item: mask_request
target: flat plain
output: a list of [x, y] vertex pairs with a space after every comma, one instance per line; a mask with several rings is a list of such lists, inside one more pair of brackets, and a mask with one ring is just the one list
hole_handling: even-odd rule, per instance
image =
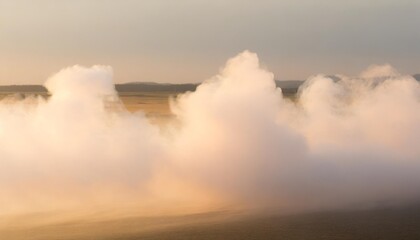
[[416, 207], [396, 208], [356, 211], [328, 212], [284, 216], [275, 214], [265, 215], [250, 215], [225, 211], [181, 216], [141, 217], [133, 217], [94, 222], [77, 220], [27, 228], [12, 228], [0, 230], [1, 239], [16, 240], [138, 240], [179, 240], [183, 239], [200, 240], [218, 240], [222, 239], [231, 240], [271, 239], [314, 240], [323, 239], [327, 240], [378, 239], [388, 240], [401, 239], [420, 239], [420, 208]]

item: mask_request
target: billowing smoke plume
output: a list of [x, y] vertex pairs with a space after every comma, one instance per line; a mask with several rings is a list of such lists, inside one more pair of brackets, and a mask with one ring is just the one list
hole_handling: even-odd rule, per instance
[[112, 81], [112, 70], [108, 67], [95, 66], [89, 69], [75, 66], [63, 70], [47, 80], [46, 85], [52, 96], [47, 100], [40, 98], [34, 98], [12, 103], [8, 101], [0, 106], [0, 182], [1, 190], [0, 194], [2, 212], [27, 210], [54, 209], [68, 205], [72, 206], [89, 201], [100, 204], [114, 201], [120, 197], [121, 191], [128, 194], [128, 189], [140, 188], [150, 179], [154, 168], [162, 158], [164, 141], [159, 135], [158, 129], [149, 123], [142, 114], [129, 114], [121, 108]]
[[220, 74], [199, 86], [196, 92], [180, 96], [173, 109], [183, 124], [175, 142], [175, 158], [182, 170], [207, 186], [220, 190], [241, 200], [262, 202], [291, 208], [300, 207], [337, 207], [366, 202], [393, 201], [415, 197], [420, 192], [416, 190], [420, 183], [418, 175], [420, 151], [416, 146], [420, 137], [420, 87], [418, 82], [410, 76], [403, 76], [389, 66], [374, 66], [362, 73], [361, 77], [329, 77], [321, 75], [310, 77], [300, 89], [297, 100], [293, 102], [283, 97], [280, 89], [276, 89], [272, 74], [259, 66], [256, 54], [245, 52], [229, 61]]
[[261, 67], [257, 55], [246, 51], [228, 61], [220, 74], [202, 83], [195, 92], [183, 94], [172, 100], [170, 105], [175, 117], [163, 130], [150, 123], [142, 113], [128, 113], [119, 101], [112, 82], [112, 69], [98, 65], [88, 69], [78, 66], [64, 69], [46, 81], [46, 86], [52, 95], [49, 99], [35, 98], [12, 102], [4, 100], [0, 105], [0, 208], [3, 213], [41, 210], [101, 207], [116, 210], [122, 206], [134, 206], [140, 212], [145, 209], [173, 209], [196, 205], [233, 204], [249, 207], [297, 210], [344, 207], [380, 202], [397, 203], [417, 199], [420, 192], [420, 149], [417, 145], [420, 140], [420, 84], [410, 76], [402, 75], [390, 66], [372, 66], [358, 77], [316, 75], [310, 78], [301, 86], [295, 99], [285, 98], [275, 84], [273, 74]]

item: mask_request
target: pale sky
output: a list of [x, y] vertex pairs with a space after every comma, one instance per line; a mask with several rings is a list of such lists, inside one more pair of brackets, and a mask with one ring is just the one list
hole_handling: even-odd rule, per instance
[[357, 74], [369, 65], [389, 63], [402, 72], [410, 74], [420, 72], [420, 0], [355, 0], [351, 1], [329, 0], [206, 0], [5, 0], [0, 0], [0, 84], [13, 84], [42, 83], [52, 74], [67, 66], [78, 64], [88, 66], [96, 64], [111, 65], [114, 69], [115, 82], [145, 81], [178, 83], [185, 82], [200, 82], [216, 74], [227, 59], [246, 49], [256, 52], [268, 69], [275, 73], [276, 80], [305, 79], [312, 74], [325, 73]]

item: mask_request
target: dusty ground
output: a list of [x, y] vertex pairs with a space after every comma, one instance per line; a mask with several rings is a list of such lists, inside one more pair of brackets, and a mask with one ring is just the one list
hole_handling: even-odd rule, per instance
[[170, 110], [170, 103], [169, 105], [170, 98], [174, 98], [178, 93], [162, 92], [146, 92], [142, 93], [140, 92], [138, 93], [126, 94], [122, 94], [119, 96], [124, 105], [128, 111], [133, 112], [142, 111], [149, 118], [151, 122], [162, 126], [166, 124], [173, 116]]
[[71, 221], [29, 228], [20, 228], [4, 230], [0, 230], [0, 239], [15, 240], [73, 240], [158, 240], [172, 239], [211, 240], [230, 239], [234, 240], [267, 239], [299, 239], [303, 240], [320, 239], [340, 239], [344, 240], [359, 239], [420, 239], [420, 208], [399, 208], [397, 209], [387, 209], [364, 211], [317, 213], [313, 214], [284, 216], [276, 215], [252, 216], [241, 213], [219, 212], [181, 216], [144, 218], [134, 217], [95, 222], [81, 221]]
[[169, 97], [175, 97], [176, 95], [175, 93], [161, 92], [153, 92], [155, 93], [145, 92], [144, 93], [138, 92], [140, 93], [124, 94], [119, 96], [121, 100], [124, 104], [127, 109], [132, 112], [140, 110], [144, 111], [148, 115], [156, 115], [167, 116], [170, 114], [169, 103]]

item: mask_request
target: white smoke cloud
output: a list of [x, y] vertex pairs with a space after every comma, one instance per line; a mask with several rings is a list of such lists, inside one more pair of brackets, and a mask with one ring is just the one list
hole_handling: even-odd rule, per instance
[[280, 89], [275, 88], [273, 75], [260, 67], [256, 54], [245, 52], [228, 61], [221, 74], [202, 84], [195, 92], [179, 97], [175, 107], [175, 112], [183, 124], [176, 141], [177, 160], [183, 170], [199, 181], [246, 201], [261, 201], [291, 208], [300, 207], [337, 207], [362, 202], [389, 201], [417, 196], [418, 192], [414, 190], [420, 179], [416, 175], [420, 165], [418, 161], [420, 151], [415, 146], [420, 135], [419, 83], [410, 76], [401, 75], [387, 66], [371, 67], [359, 77], [343, 77], [338, 81], [322, 75], [310, 78], [300, 89], [296, 103], [282, 97]]
[[153, 168], [161, 160], [163, 141], [160, 136], [158, 128], [150, 124], [142, 114], [130, 114], [120, 109], [112, 81], [112, 71], [110, 67], [95, 66], [90, 69], [76, 66], [61, 71], [49, 79], [46, 84], [52, 96], [46, 101], [41, 98], [0, 105], [0, 177], [2, 212], [34, 210], [56, 208], [68, 204], [73, 205], [85, 201], [109, 201], [105, 197], [118, 199], [120, 193], [114, 189], [129, 188], [136, 188], [149, 179]]
[[247, 198], [257, 195], [264, 197], [269, 193], [283, 193], [273, 189], [281, 189], [291, 171], [297, 167], [303, 160], [306, 149], [304, 139], [293, 129], [286, 125], [279, 116], [280, 112], [291, 107], [289, 102], [282, 98], [281, 90], [275, 87], [273, 74], [260, 68], [256, 54], [245, 52], [235, 58], [230, 60], [219, 75], [205, 82], [193, 93], [180, 96], [174, 105], [175, 111], [182, 125], [175, 142], [175, 161], [185, 173], [212, 187]]
[[346, 207], [355, 204], [370, 204], [379, 201], [398, 203], [418, 197], [420, 184], [420, 151], [417, 145], [420, 139], [420, 87], [418, 82], [410, 76], [402, 75], [390, 66], [373, 66], [359, 76], [332, 78], [322, 75], [311, 77], [301, 87], [295, 100], [284, 98], [280, 89], [276, 88], [273, 74], [261, 67], [256, 54], [246, 51], [229, 60], [219, 74], [200, 85], [196, 91], [180, 95], [170, 103], [175, 118], [164, 134], [142, 114], [127, 112], [119, 101], [112, 82], [112, 68], [101, 66], [86, 68], [76, 66], [62, 70], [46, 82], [51, 98], [0, 102], [0, 207], [3, 213], [72, 208], [93, 208], [100, 206], [106, 209], [114, 209], [121, 205], [139, 204], [137, 208], [159, 209], [178, 208], [199, 203], [209, 206], [213, 200], [219, 204], [235, 203], [248, 207], [271, 207], [288, 210]]

